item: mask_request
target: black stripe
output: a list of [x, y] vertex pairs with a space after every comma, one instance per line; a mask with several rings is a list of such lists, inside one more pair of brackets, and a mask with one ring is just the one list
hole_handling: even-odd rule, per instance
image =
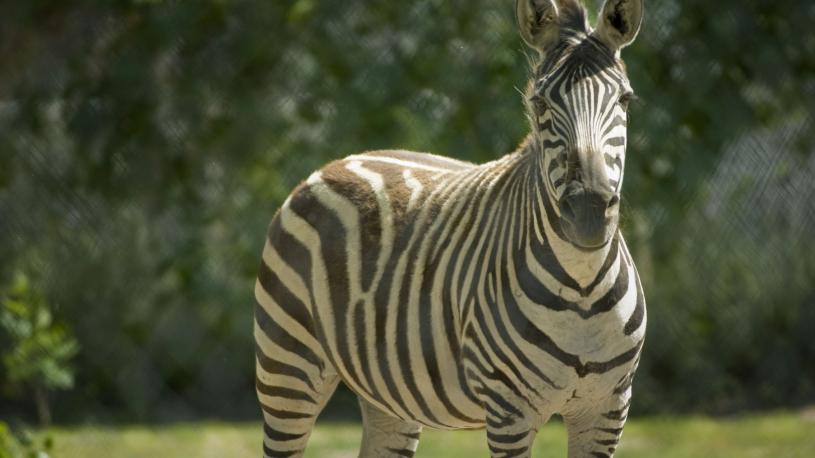
[[627, 410], [629, 409], [631, 402], [630, 398], [619, 410], [611, 410], [602, 415], [609, 420], [615, 420], [622, 421], [626, 416]]
[[493, 404], [498, 406], [501, 410], [499, 413], [499, 418], [518, 418], [523, 416], [522, 412], [511, 403], [493, 390], [482, 386], [476, 389], [476, 393], [486, 399], [489, 399]]
[[258, 273], [258, 281], [264, 290], [284, 312], [311, 333], [313, 334], [313, 322], [307, 306], [298, 297], [292, 293], [266, 263], [261, 261]]
[[[544, 206], [544, 210], [542, 215], [538, 214], [541, 213], [538, 206], [536, 206], [536, 217], [541, 218], [547, 218], [550, 226], [557, 236], [562, 240], [567, 240], [560, 225], [560, 222], [551, 204], [550, 198], [545, 183], [539, 182], [544, 178], [540, 176], [537, 188], [540, 193], [540, 202], [542, 202]], [[540, 228], [542, 234], [546, 234], [541, 220]]]
[[264, 456], [270, 458], [287, 458], [295, 455], [299, 453], [299, 450], [295, 451], [280, 451], [274, 450], [270, 448], [264, 444], [263, 447]]
[[254, 312], [255, 320], [259, 327], [268, 338], [279, 346], [296, 354], [302, 357], [318, 368], [322, 368], [322, 360], [313, 352], [311, 348], [300, 341], [287, 330], [278, 324], [260, 304], [256, 302]]
[[313, 404], [317, 403], [309, 394], [295, 389], [269, 385], [264, 383], [259, 378], [255, 377], [255, 384], [257, 392], [267, 396], [278, 397], [288, 399], [304, 401]]
[[618, 147], [625, 146], [625, 137], [619, 136], [608, 139], [606, 142], [607, 145], [613, 147]]
[[633, 348], [609, 360], [601, 362], [589, 362], [585, 364], [584, 371], [588, 374], [594, 373], [599, 374], [607, 372], [632, 360], [638, 356], [644, 340], [640, 340]]
[[624, 331], [625, 335], [631, 335], [641, 326], [645, 315], [645, 303], [642, 288], [639, 279], [636, 279], [637, 297], [636, 306], [624, 327]]
[[[537, 279], [529, 269], [529, 265], [526, 263], [522, 253], [516, 253], [513, 260], [516, 267], [519, 284], [525, 295], [536, 304], [557, 311], [572, 311], [585, 320], [596, 315], [610, 311], [626, 293], [628, 288], [628, 278], [626, 265], [621, 259], [621, 269], [613, 287], [603, 296], [594, 302], [589, 309], [584, 309], [577, 304], [567, 300], [550, 290]], [[577, 291], [583, 291], [579, 286]]]
[[593, 303], [590, 309], [584, 317], [590, 317], [598, 314], [607, 312], [614, 308], [626, 294], [629, 286], [628, 267], [628, 262], [623, 253], [620, 259], [619, 266], [619, 271], [614, 284], [604, 295]]
[[618, 254], [620, 243], [620, 234], [618, 230], [612, 239], [610, 249], [603, 264], [591, 284], [581, 291], [581, 296], [586, 297], [590, 295], [596, 287], [604, 278], [606, 274], [616, 260]]
[[487, 433], [487, 437], [488, 441], [507, 444], [511, 444], [516, 443], [524, 439], [528, 436], [529, 432], [527, 431], [522, 432], [514, 434], [500, 434], [488, 429]]
[[552, 292], [541, 283], [538, 280], [529, 269], [529, 265], [521, 258], [522, 254], [517, 253], [513, 262], [516, 267], [517, 279], [520, 286], [525, 295], [536, 304], [556, 311], [572, 310], [579, 314], [584, 311], [576, 304], [565, 299]]
[[614, 389], [613, 394], [621, 394], [631, 387], [633, 380], [632, 373], [627, 373], [620, 379]]
[[618, 439], [610, 439], [606, 440], [594, 440], [596, 441], [593, 441], [599, 445], [609, 446], [618, 444]]
[[510, 449], [506, 449], [494, 446], [492, 444], [488, 444], [493, 456], [503, 458], [513, 458], [525, 454], [528, 450], [528, 446], [523, 446], [516, 448]]
[[312, 418], [315, 416], [311, 413], [305, 413], [295, 412], [288, 410], [278, 410], [261, 403], [261, 407], [263, 411], [273, 417], [278, 419], [289, 420], [294, 420]]
[[263, 427], [265, 436], [275, 441], [280, 442], [286, 442], [301, 439], [309, 433], [299, 433], [297, 434], [281, 432], [273, 428], [269, 425], [264, 423]]
[[353, 316], [353, 326], [356, 331], [354, 344], [356, 349], [359, 353], [360, 362], [362, 374], [369, 387], [375, 390], [373, 379], [372, 368], [369, 362], [369, 348], [366, 342], [367, 329], [365, 325], [365, 314], [376, 314], [376, 307], [370, 307], [371, 310], [365, 310], [365, 301], [359, 300], [355, 305]]
[[561, 139], [547, 139], [542, 142], [542, 146], [544, 151], [557, 148], [566, 148], [567, 146], [566, 142]]
[[542, 131], [552, 131], [554, 126], [551, 118], [547, 118], [544, 122], [538, 122], [539, 129]]
[[[286, 262], [302, 279], [310, 292], [312, 291], [311, 276], [311, 257], [307, 247], [283, 229], [280, 219], [280, 213], [278, 212], [272, 222], [269, 229], [268, 240], [275, 248], [278, 253]], [[297, 191], [296, 189], [292, 195], [296, 195]], [[301, 190], [305, 188], [298, 188]]]
[[356, 208], [358, 212], [359, 224], [358, 234], [360, 239], [360, 250], [359, 257], [361, 265], [360, 277], [362, 290], [366, 292], [370, 289], [376, 269], [377, 262], [381, 248], [381, 240], [382, 230], [380, 210], [374, 190], [368, 182], [349, 170], [345, 170], [345, 163], [341, 165], [337, 163], [336, 167], [342, 167], [342, 172], [336, 175], [329, 169], [322, 176], [323, 181], [335, 192], [350, 201]]
[[308, 385], [312, 390], [317, 391], [305, 371], [299, 368], [273, 359], [265, 354], [256, 342], [255, 350], [257, 360], [263, 370], [268, 373], [288, 376], [299, 379]]

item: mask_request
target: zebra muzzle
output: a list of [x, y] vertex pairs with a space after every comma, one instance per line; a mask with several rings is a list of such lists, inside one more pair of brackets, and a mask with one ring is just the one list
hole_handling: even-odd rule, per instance
[[563, 232], [572, 244], [580, 248], [589, 249], [599, 248], [608, 242], [615, 230], [620, 198], [616, 194], [609, 192], [597, 192], [580, 187], [569, 192], [562, 198], [559, 204]]

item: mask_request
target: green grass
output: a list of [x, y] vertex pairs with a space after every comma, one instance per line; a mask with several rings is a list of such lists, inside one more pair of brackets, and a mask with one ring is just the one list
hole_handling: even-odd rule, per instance
[[[629, 421], [616, 456], [623, 458], [718, 458], [742, 457], [805, 458], [815, 457], [815, 408], [802, 412], [783, 412], [724, 419], [713, 419], [705, 417], [672, 417], [638, 418]], [[54, 458], [88, 458], [115, 457], [119, 458], [232, 457], [260, 457], [261, 424], [192, 423], [169, 426], [153, 427], [140, 426], [124, 427], [91, 426], [54, 429], [50, 431], [55, 440]], [[424, 430], [416, 457], [422, 458], [457, 456], [480, 457], [487, 456], [483, 431], [448, 432]], [[321, 423], [313, 433], [306, 458], [355, 458], [362, 431], [358, 425]], [[560, 422], [551, 422], [539, 432], [535, 445], [535, 457], [566, 457], [566, 431]]]

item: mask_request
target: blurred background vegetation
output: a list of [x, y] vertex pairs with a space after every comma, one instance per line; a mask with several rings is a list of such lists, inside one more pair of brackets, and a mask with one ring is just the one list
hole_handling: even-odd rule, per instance
[[[259, 418], [253, 391], [252, 290], [267, 223], [290, 189], [323, 163], [366, 149], [395, 147], [440, 153], [471, 161], [486, 161], [512, 151], [529, 130], [517, 89], [525, 86], [529, 67], [525, 49], [516, 31], [511, 0], [419, 0], [407, 2], [346, 0], [216, 1], [184, 2], [155, 0], [65, 1], [26, 0], [0, 2], [0, 350], [0, 420], [124, 422]], [[638, 40], [623, 53], [640, 102], [632, 108], [624, 199], [624, 229], [644, 281], [649, 310], [648, 337], [635, 388], [634, 414], [728, 413], [815, 403], [815, 106], [815, 4], [809, 0], [646, 0], [646, 21]], [[356, 402], [342, 390], [326, 415], [347, 419]]]

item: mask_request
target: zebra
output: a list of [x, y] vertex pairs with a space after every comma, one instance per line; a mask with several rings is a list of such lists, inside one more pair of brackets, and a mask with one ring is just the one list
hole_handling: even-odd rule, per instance
[[270, 222], [255, 288], [256, 389], [264, 420], [263, 455], [270, 458], [302, 456], [316, 418], [341, 380], [358, 396], [363, 420], [362, 457], [414, 456], [423, 426], [436, 429], [486, 429], [486, 443], [492, 457], [529, 457], [537, 430], [554, 415], [561, 415], [568, 431], [568, 457], [612, 457], [615, 451], [630, 407], [633, 378], [644, 340], [646, 315], [642, 285], [618, 225], [627, 131], [627, 106], [634, 96], [619, 52], [637, 36], [643, 16], [642, 0], [605, 0], [594, 30], [588, 24], [586, 9], [576, 0], [515, 0], [521, 38], [538, 53], [524, 101], [532, 131], [515, 151], [481, 166], [432, 154], [398, 150], [379, 150], [353, 155], [326, 165], [296, 187]]

